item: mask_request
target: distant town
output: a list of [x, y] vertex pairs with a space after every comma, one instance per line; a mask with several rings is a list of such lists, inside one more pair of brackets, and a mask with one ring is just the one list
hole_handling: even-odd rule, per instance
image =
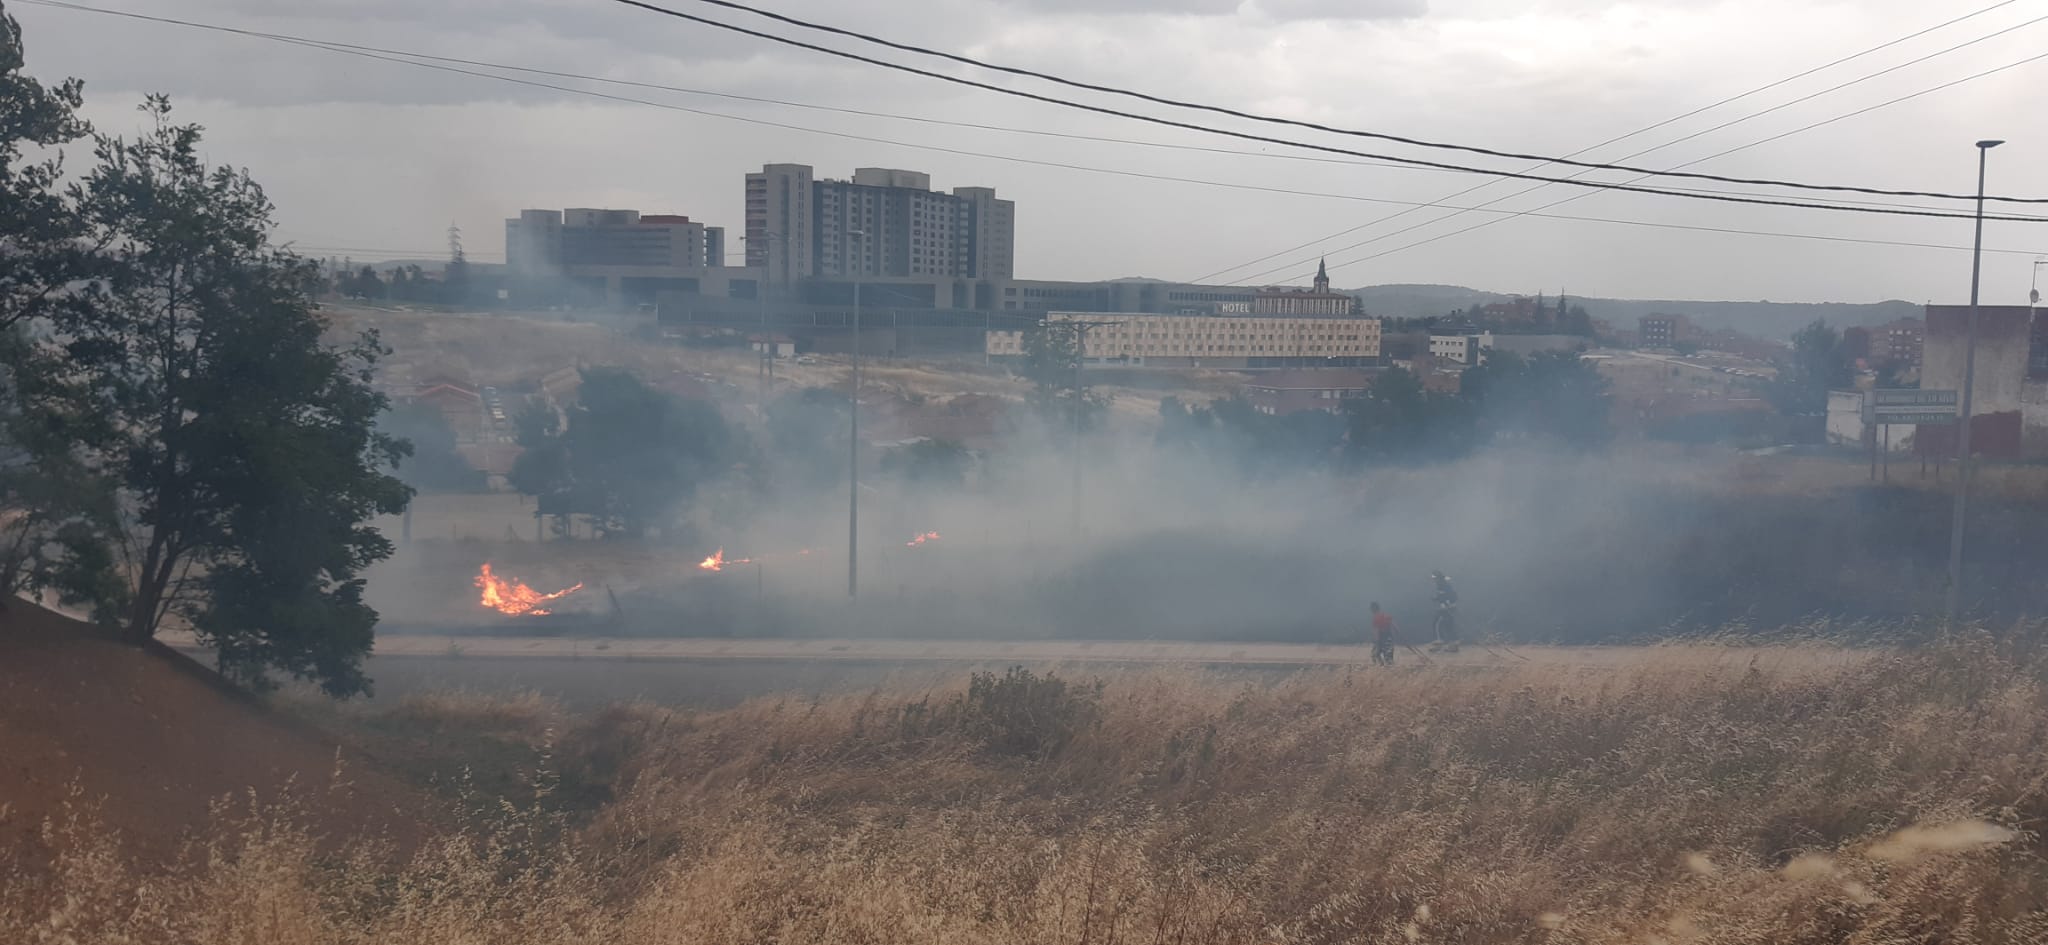
[[[1079, 361], [1088, 367], [1205, 369], [1249, 372], [1240, 392], [1261, 412], [1340, 411], [1390, 368], [1409, 370], [1430, 390], [1455, 393], [1461, 373], [1497, 353], [1581, 352], [1614, 382], [1617, 427], [1723, 436], [1793, 429], [1793, 440], [1942, 455], [1951, 430], [1876, 423], [1865, 411], [1866, 390], [1893, 385], [1955, 391], [1962, 383], [1961, 307], [1934, 305], [1883, 324], [1834, 326], [1836, 353], [1851, 369], [1822, 411], [1787, 428], [1766, 390], [1793, 349], [1783, 341], [1708, 323], [1684, 312], [1650, 312], [1622, 324], [1559, 290], [1455, 307], [1428, 317], [1371, 312], [1358, 293], [1334, 289], [1322, 264], [1304, 285], [1197, 284], [1137, 279], [1086, 282], [1018, 278], [1015, 262], [1017, 206], [986, 185], [936, 190], [926, 172], [858, 167], [847, 180], [822, 177], [810, 165], [779, 162], [744, 176], [745, 229], [735, 247], [725, 227], [685, 215], [599, 208], [525, 209], [505, 221], [506, 264], [468, 263], [453, 233], [449, 265], [386, 270], [330, 258], [334, 296], [525, 311], [583, 312], [639, 321], [671, 339], [745, 344], [770, 360], [850, 351], [856, 319], [867, 355], [1012, 365], [1025, 356], [1027, 333], [1045, 324], [1078, 329]], [[2048, 455], [2048, 348], [2032, 307], [1988, 307], [1980, 334], [1975, 439], [1989, 456]], [[445, 396], [450, 385], [488, 421], [487, 397], [446, 377], [427, 385]], [[458, 431], [491, 425], [465, 418]]]

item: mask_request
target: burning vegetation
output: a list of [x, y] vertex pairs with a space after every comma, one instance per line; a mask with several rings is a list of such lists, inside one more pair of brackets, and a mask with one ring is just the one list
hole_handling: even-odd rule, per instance
[[474, 581], [481, 592], [480, 602], [483, 606], [511, 616], [544, 616], [552, 612], [543, 606], [580, 590], [585, 586], [580, 582], [570, 587], [550, 593], [542, 593], [515, 579], [505, 579], [494, 575], [490, 563], [484, 563]]

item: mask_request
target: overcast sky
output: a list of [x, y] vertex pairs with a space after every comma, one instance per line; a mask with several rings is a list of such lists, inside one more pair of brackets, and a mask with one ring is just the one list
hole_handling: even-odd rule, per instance
[[[102, 132], [132, 133], [143, 92], [169, 92], [182, 116], [206, 125], [209, 158], [250, 168], [278, 206], [281, 234], [316, 255], [441, 255], [451, 220], [478, 260], [502, 259], [503, 219], [523, 207], [629, 207], [723, 224], [739, 252], [744, 174], [766, 162], [806, 162], [830, 178], [870, 165], [929, 171], [936, 187], [987, 185], [1017, 202], [1019, 277], [1305, 282], [1323, 251], [1339, 286], [1438, 282], [1508, 292], [1793, 301], [1966, 300], [1969, 253], [1473, 212], [1403, 206], [1421, 201], [1528, 211], [1584, 191], [1458, 174], [1363, 165], [1354, 160], [1117, 120], [880, 70], [597, 0], [83, 0], [91, 5], [295, 36], [904, 117], [877, 117], [547, 77], [527, 78], [675, 106], [661, 108], [418, 68], [259, 39], [3, 1], [24, 25], [31, 73], [86, 79], [89, 116]], [[1334, 125], [1531, 153], [1568, 154], [1993, 4], [1990, 0], [934, 0], [758, 0], [764, 8], [1068, 77]], [[1716, 174], [1963, 193], [1975, 188], [1975, 139], [2011, 138], [1992, 158], [1992, 193], [2048, 196], [2047, 58], [1694, 165]], [[2043, 53], [2048, 40], [2047, 0], [2015, 0], [1966, 21], [1583, 155], [1664, 169]], [[1892, 218], [1597, 192], [1542, 213], [1611, 220], [1968, 247], [1970, 221]], [[2048, 253], [2048, 224], [1990, 223], [1985, 258], [1985, 301], [2024, 303], [2035, 252]], [[1360, 150], [1517, 169], [1525, 165], [1240, 122], [1093, 95], [1103, 104]], [[684, 0], [661, 0], [677, 8], [793, 35], [799, 31]], [[1642, 150], [1846, 83], [1845, 87], [1637, 157]], [[2012, 31], [1861, 82], [1862, 77], [2016, 26]], [[997, 84], [1072, 97], [1054, 85], [994, 77]], [[1501, 222], [1422, 245], [1412, 244], [1489, 220]], [[1177, 147], [1077, 140], [1078, 134]]]

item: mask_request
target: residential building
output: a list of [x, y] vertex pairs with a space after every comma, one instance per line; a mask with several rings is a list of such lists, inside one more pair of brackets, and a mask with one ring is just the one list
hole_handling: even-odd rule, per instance
[[[1164, 366], [1202, 366], [1223, 368], [1350, 367], [1371, 365], [1379, 356], [1381, 320], [1365, 316], [1324, 316], [1259, 315], [1247, 313], [1121, 314], [1057, 312], [1045, 316], [1048, 323], [1080, 321], [1098, 323], [1085, 331], [1083, 357], [1088, 362]], [[1022, 357], [1024, 331], [988, 331], [985, 352], [993, 358]]]
[[814, 249], [813, 168], [799, 164], [767, 164], [761, 172], [745, 175], [745, 230], [747, 267], [761, 270], [770, 284], [787, 285], [812, 277], [815, 268]]
[[1639, 317], [1638, 323], [1638, 344], [1645, 348], [1667, 348], [1693, 340], [1694, 330], [1688, 317], [1681, 314], [1651, 314]]
[[1437, 361], [1466, 366], [1476, 365], [1482, 360], [1484, 351], [1493, 348], [1496, 337], [1490, 332], [1433, 332], [1430, 338], [1430, 353]]
[[1902, 318], [1878, 327], [1873, 342], [1872, 356], [1882, 356], [1895, 365], [1921, 366], [1926, 323], [1922, 319]]
[[[960, 187], [949, 193], [933, 191], [929, 174], [889, 168], [857, 168], [851, 180], [820, 180], [808, 165], [772, 164], [746, 178], [748, 265], [762, 268], [773, 285], [792, 285], [804, 280], [901, 279], [934, 282], [953, 279], [1006, 280], [1014, 278], [1015, 210], [1013, 201], [998, 199], [991, 187]], [[954, 293], [933, 291], [933, 297], [949, 297]]]
[[[1976, 331], [1971, 437], [1973, 454], [2004, 458], [2048, 454], [2048, 376], [2029, 377], [2034, 330], [2032, 310], [2026, 306], [1980, 306]], [[1961, 390], [1967, 355], [1966, 341], [1969, 305], [1930, 306], [1926, 306], [1920, 384], [1922, 390]], [[1918, 449], [1939, 455], [1954, 455], [1956, 426], [1921, 425], [1915, 439]]]
[[1340, 412], [1351, 401], [1365, 396], [1370, 389], [1374, 374], [1366, 370], [1344, 369], [1304, 369], [1264, 372], [1245, 386], [1246, 397], [1256, 411], [1270, 415], [1284, 415], [1310, 410]]

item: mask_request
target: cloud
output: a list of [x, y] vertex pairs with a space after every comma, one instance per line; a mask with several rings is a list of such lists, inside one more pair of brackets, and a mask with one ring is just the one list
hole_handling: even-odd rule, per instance
[[[941, 185], [985, 184], [1019, 200], [1019, 273], [1038, 278], [1195, 277], [1349, 229], [1350, 233], [1252, 266], [1306, 274], [1324, 250], [1340, 283], [1435, 282], [1526, 292], [1563, 282], [1591, 296], [1854, 299], [1953, 297], [1969, 254], [1561, 221], [1531, 215], [1458, 235], [1491, 213], [1432, 222], [1449, 212], [1273, 190], [1533, 210], [1577, 192], [1556, 186], [1531, 195], [1472, 176], [1114, 144], [840, 114], [643, 89], [590, 88], [716, 112], [903, 143], [896, 146], [669, 111], [233, 36], [11, 3], [24, 26], [32, 75], [84, 77], [91, 116], [108, 132], [133, 132], [137, 95], [162, 90], [208, 127], [211, 155], [253, 169], [298, 237], [342, 246], [433, 247], [452, 217], [487, 251], [507, 214], [523, 206], [641, 204], [737, 227], [743, 218], [740, 175], [766, 161], [803, 161], [834, 177], [874, 164], [928, 170]], [[1860, 16], [1766, 0], [1355, 0], [765, 0], [779, 11], [1078, 79], [1336, 125], [1556, 155], [1576, 151], [1947, 19], [1914, 0], [1856, 0]], [[369, 0], [344, 6], [301, 0], [186, 0], [167, 12], [144, 0], [88, 0], [97, 5], [338, 41], [799, 102], [1045, 131], [1279, 153], [1288, 149], [1139, 125], [879, 70], [594, 0]], [[2017, 69], [1700, 165], [1725, 174], [1948, 190], [1972, 186], [1970, 143], [2026, 109], [2037, 78]], [[1627, 162], [1674, 166], [2032, 54], [2018, 33], [1889, 74]], [[1968, 245], [1968, 234], [1944, 221], [1868, 218], [1602, 194], [1548, 212], [1707, 227]], [[2025, 20], [2025, 12], [2001, 11], [1589, 154], [1612, 160]], [[2048, 166], [2016, 139], [1993, 158], [1995, 189], [2025, 196], [2048, 191]], [[1984, 286], [1993, 299], [2024, 301], [2030, 256], [1986, 256]], [[1986, 228], [1986, 247], [2048, 251], [2048, 234], [2010, 223]], [[1252, 185], [1263, 192], [1097, 174], [1002, 157]], [[1066, 93], [1029, 80], [995, 77], [991, 82]]]
[[1431, 8], [1429, 0], [1245, 0], [1242, 9], [1275, 20], [1322, 20], [1345, 21], [1409, 19], [1428, 16]]
[[1235, 13], [1242, 0], [996, 0], [1000, 5], [1015, 9], [1059, 14], [1126, 15], [1223, 16]]

